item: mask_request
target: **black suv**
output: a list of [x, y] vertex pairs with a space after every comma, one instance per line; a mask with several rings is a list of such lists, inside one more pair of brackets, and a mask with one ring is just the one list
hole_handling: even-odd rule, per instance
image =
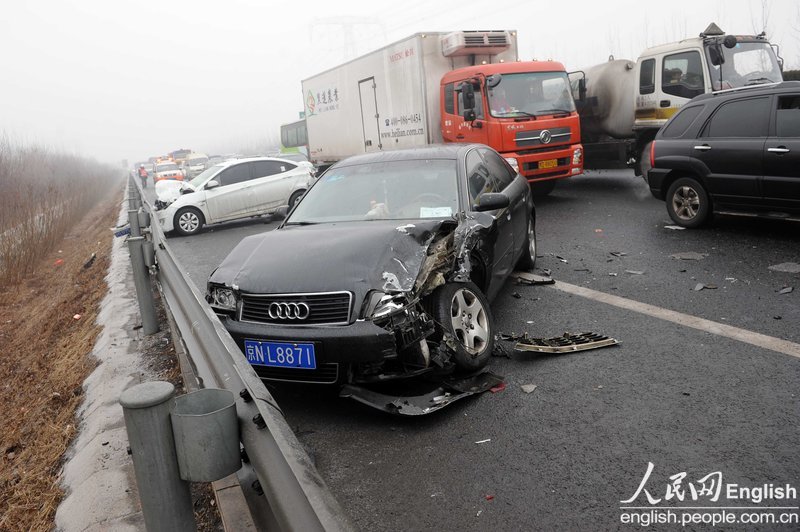
[[650, 155], [652, 167], [647, 174], [647, 181], [654, 198], [665, 200], [669, 215], [676, 224], [690, 228], [697, 227], [708, 221], [713, 213], [740, 214], [800, 219], [800, 82], [793, 81], [699, 95], [690, 101], [661, 128], [652, 144]]

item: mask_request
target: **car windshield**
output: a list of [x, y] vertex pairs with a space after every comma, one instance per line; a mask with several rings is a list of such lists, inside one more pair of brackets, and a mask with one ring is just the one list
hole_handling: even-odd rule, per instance
[[287, 220], [287, 225], [362, 220], [390, 220], [452, 217], [459, 210], [456, 161], [449, 159], [427, 159], [421, 160], [382, 161], [330, 168], [309, 191]]
[[158, 172], [172, 171], [176, 171], [179, 169], [177, 165], [173, 163], [168, 163], [170, 164], [161, 164], [157, 165], [156, 170]]
[[722, 51], [724, 59], [723, 65], [717, 66], [712, 64], [712, 46], [707, 46], [706, 50], [713, 90], [735, 88], [757, 84], [783, 82], [780, 66], [772, 49], [767, 42], [738, 42], [732, 49], [721, 44], [717, 49]]
[[208, 159], [204, 158], [193, 158], [195, 159], [190, 159], [185, 163], [188, 165], [194, 166], [198, 165], [202, 165], [206, 163]]
[[497, 117], [515, 117], [534, 116], [575, 111], [575, 105], [570, 90], [567, 74], [563, 72], [538, 72], [536, 73], [526, 73], [504, 74], [497, 85], [487, 89], [489, 107], [491, 115]]
[[217, 174], [225, 165], [217, 164], [206, 169], [190, 181], [189, 184], [196, 189], [207, 181], [213, 176]]

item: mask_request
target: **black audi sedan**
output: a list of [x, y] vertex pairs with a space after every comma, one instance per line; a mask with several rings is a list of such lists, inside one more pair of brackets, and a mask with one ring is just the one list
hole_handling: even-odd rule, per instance
[[319, 383], [372, 383], [433, 372], [474, 372], [486, 365], [493, 349], [495, 332], [490, 304], [515, 266], [531, 269], [536, 259], [535, 211], [528, 183], [492, 148], [478, 144], [452, 144], [358, 155], [339, 162], [321, 176], [275, 230], [244, 238], [209, 277], [206, 299], [262, 379]]

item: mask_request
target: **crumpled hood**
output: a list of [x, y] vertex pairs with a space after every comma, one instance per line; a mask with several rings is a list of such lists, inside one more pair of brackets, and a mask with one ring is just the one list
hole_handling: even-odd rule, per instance
[[188, 183], [175, 180], [163, 180], [155, 183], [155, 191], [157, 199], [166, 204], [170, 204], [178, 199], [182, 195], [181, 192], [182, 186], [193, 188]]
[[444, 222], [440, 220], [405, 223], [401, 221], [378, 221], [292, 226], [247, 237], [236, 246], [212, 275], [209, 282], [233, 286], [246, 293], [295, 293], [349, 291], [355, 295], [356, 309], [360, 306], [369, 290], [375, 289], [390, 292], [411, 290], [423, 264], [429, 244]]

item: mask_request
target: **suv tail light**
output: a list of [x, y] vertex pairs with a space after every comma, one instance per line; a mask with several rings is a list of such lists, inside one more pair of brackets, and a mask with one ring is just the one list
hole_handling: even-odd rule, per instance
[[649, 158], [650, 156], [650, 166], [651, 168], [655, 166], [655, 148], [656, 142], [654, 139], [651, 143]]

